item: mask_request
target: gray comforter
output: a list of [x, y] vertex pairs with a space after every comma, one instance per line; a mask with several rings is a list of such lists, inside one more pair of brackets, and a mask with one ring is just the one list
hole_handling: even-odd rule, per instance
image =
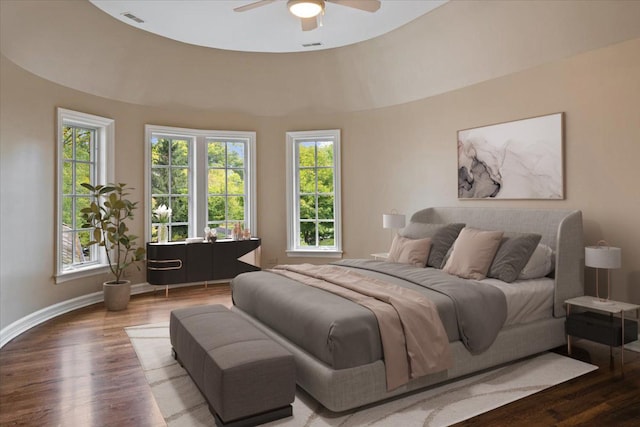
[[[382, 351], [376, 318], [368, 309], [336, 295], [311, 287], [300, 284], [295, 281], [267, 271], [240, 274], [231, 283], [233, 302], [237, 307], [276, 331], [334, 369], [343, 369], [371, 363], [382, 358]], [[479, 282], [462, 279], [446, 274], [440, 270], [372, 260], [344, 260], [334, 264], [347, 268], [356, 269], [363, 274], [418, 291], [434, 302], [450, 341], [461, 340], [471, 353], [480, 353], [490, 346], [506, 318], [506, 301], [503, 293], [494, 287]]]

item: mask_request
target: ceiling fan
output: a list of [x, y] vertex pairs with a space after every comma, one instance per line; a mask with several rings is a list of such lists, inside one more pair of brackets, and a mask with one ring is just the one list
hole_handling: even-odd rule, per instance
[[[287, 0], [287, 6], [291, 13], [301, 19], [302, 31], [309, 31], [318, 27], [317, 16], [324, 12], [325, 8], [325, 3], [328, 2], [369, 12], [376, 12], [381, 6], [380, 0]], [[277, 0], [260, 0], [234, 9], [235, 12], [242, 12], [267, 5]]]

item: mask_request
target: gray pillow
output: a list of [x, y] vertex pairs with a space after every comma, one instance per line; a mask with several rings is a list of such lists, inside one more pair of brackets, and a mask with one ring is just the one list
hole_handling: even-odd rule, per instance
[[403, 237], [414, 239], [431, 238], [431, 247], [427, 261], [426, 266], [440, 269], [443, 267], [445, 255], [458, 236], [465, 224], [461, 223], [443, 224], [431, 224], [414, 222], [410, 222], [399, 234]]
[[541, 235], [530, 233], [505, 233], [503, 237], [499, 248], [488, 271], [487, 277], [495, 278], [510, 283], [516, 280], [523, 269], [531, 257], [541, 239]]

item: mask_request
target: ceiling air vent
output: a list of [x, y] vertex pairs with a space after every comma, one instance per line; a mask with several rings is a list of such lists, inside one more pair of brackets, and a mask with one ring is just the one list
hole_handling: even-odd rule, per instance
[[302, 44], [303, 47], [313, 47], [322, 46], [322, 43], [320, 42], [313, 42], [315, 43], [310, 43]]
[[121, 13], [121, 15], [134, 21], [138, 23], [144, 23], [145, 21], [136, 16], [129, 12], [123, 12], [125, 13]]

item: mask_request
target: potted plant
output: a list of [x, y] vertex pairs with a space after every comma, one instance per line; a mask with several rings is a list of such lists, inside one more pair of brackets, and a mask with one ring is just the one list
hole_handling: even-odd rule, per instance
[[127, 307], [130, 297], [130, 280], [123, 280], [123, 274], [128, 267], [143, 259], [146, 250], [141, 247], [136, 247], [137, 236], [130, 234], [127, 221], [133, 219], [133, 212], [138, 204], [125, 198], [130, 194], [126, 190], [132, 190], [122, 183], [91, 186], [89, 183], [81, 183], [83, 187], [89, 190], [94, 198], [89, 207], [81, 209], [81, 216], [84, 222], [83, 228], [94, 228], [92, 239], [88, 245], [96, 244], [105, 248], [108, 264], [115, 279], [103, 283], [104, 301], [108, 310], [115, 311], [123, 310]]

